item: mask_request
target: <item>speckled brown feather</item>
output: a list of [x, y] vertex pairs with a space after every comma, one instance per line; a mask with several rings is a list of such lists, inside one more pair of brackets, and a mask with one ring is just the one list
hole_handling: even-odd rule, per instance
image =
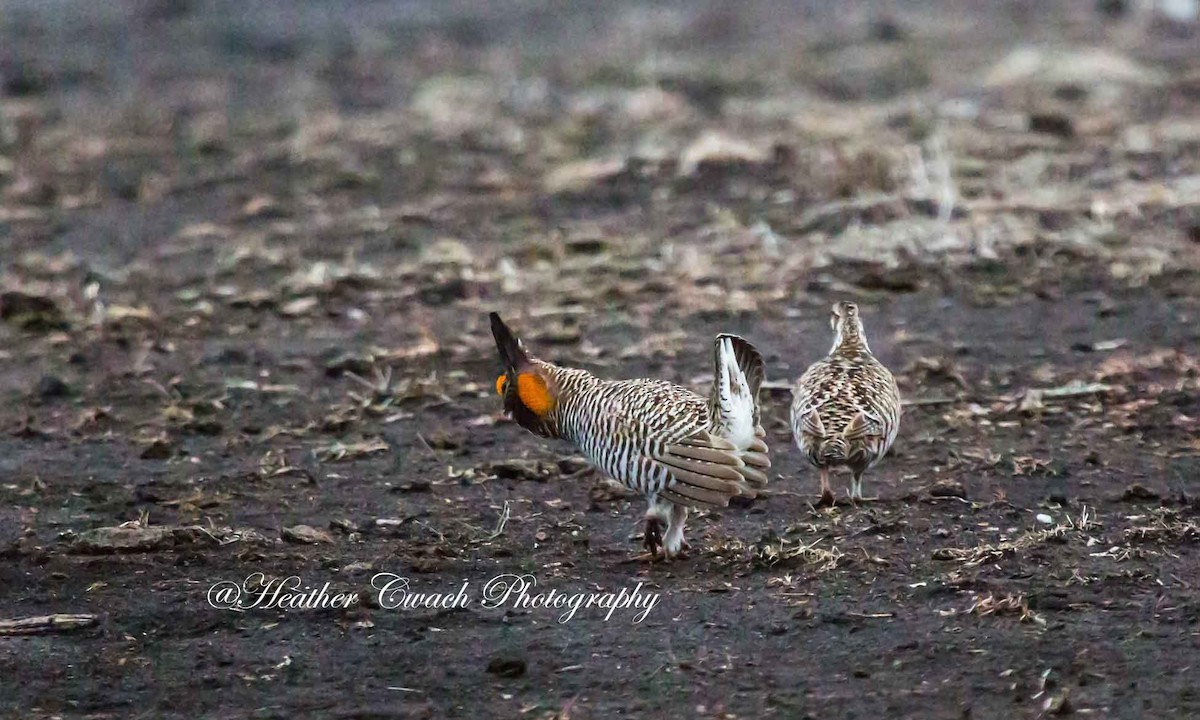
[[794, 438], [811, 463], [818, 468], [844, 465], [850, 467], [856, 477], [879, 461], [888, 451], [895, 439], [901, 414], [901, 403], [898, 388], [892, 374], [870, 351], [858, 315], [857, 307], [850, 303], [840, 303], [834, 308], [837, 339], [829, 355], [808, 368], [794, 387], [791, 420]]

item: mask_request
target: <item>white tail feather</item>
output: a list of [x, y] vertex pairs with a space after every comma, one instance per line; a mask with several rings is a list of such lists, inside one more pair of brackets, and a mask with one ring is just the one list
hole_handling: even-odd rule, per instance
[[745, 374], [739, 366], [731, 339], [722, 337], [718, 346], [718, 353], [715, 407], [717, 411], [715, 421], [717, 434], [735, 445], [738, 450], [748, 450], [757, 440], [755, 421], [755, 398]]

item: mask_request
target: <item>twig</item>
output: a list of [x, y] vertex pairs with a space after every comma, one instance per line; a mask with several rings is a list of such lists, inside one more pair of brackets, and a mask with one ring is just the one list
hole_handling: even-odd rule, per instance
[[5, 620], [0, 620], [0, 636], [45, 634], [71, 631], [91, 626], [96, 623], [96, 616], [89, 614], [53, 614], [53, 615]]
[[440, 542], [445, 542], [445, 536], [442, 532], [425, 522], [417, 520], [413, 523], [426, 529], [437, 536]]
[[500, 536], [503, 532], [510, 515], [510, 503], [506, 500], [504, 503], [496, 528], [492, 533], [485, 538], [484, 541], [488, 541], [493, 540]]

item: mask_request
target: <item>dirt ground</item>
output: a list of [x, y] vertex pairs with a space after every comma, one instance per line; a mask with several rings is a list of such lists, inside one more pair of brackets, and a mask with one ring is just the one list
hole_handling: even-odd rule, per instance
[[[1200, 92], [1200, 27], [1135, 2], [786, 3], [312, 2], [9, 0], [0, 12], [0, 716], [19, 718], [540, 718], [685, 717], [871, 718], [1200, 717]], [[765, 496], [690, 522], [691, 556], [671, 564], [638, 562], [643, 501], [605, 483], [567, 446], [538, 440], [502, 417], [492, 384], [500, 368], [486, 321], [496, 309], [546, 358], [616, 377], [652, 376], [706, 388], [714, 333], [739, 332], [763, 349], [770, 381], [763, 402], [775, 473]], [[828, 306], [845, 297], [859, 301], [875, 353], [896, 372], [907, 404], [896, 449], [866, 480], [872, 502], [816, 508], [816, 481], [789, 439], [789, 383], [829, 348]], [[558, 593], [658, 592], [647, 614], [586, 608], [561, 623], [562, 609], [482, 605], [483, 586], [494, 576], [527, 573]], [[210, 587], [260, 573], [361, 595], [350, 609], [212, 608]], [[408, 577], [415, 592], [453, 593], [470, 582], [466, 608], [379, 608], [371, 580], [378, 572]], [[6, 621], [62, 615], [35, 628]]]

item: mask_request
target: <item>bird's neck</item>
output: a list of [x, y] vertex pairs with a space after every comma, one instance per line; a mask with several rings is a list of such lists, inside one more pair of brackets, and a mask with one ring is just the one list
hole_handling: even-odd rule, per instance
[[867, 354], [871, 352], [865, 336], [857, 326], [847, 324], [838, 334], [835, 338], [830, 354], [844, 356], [855, 356]]

